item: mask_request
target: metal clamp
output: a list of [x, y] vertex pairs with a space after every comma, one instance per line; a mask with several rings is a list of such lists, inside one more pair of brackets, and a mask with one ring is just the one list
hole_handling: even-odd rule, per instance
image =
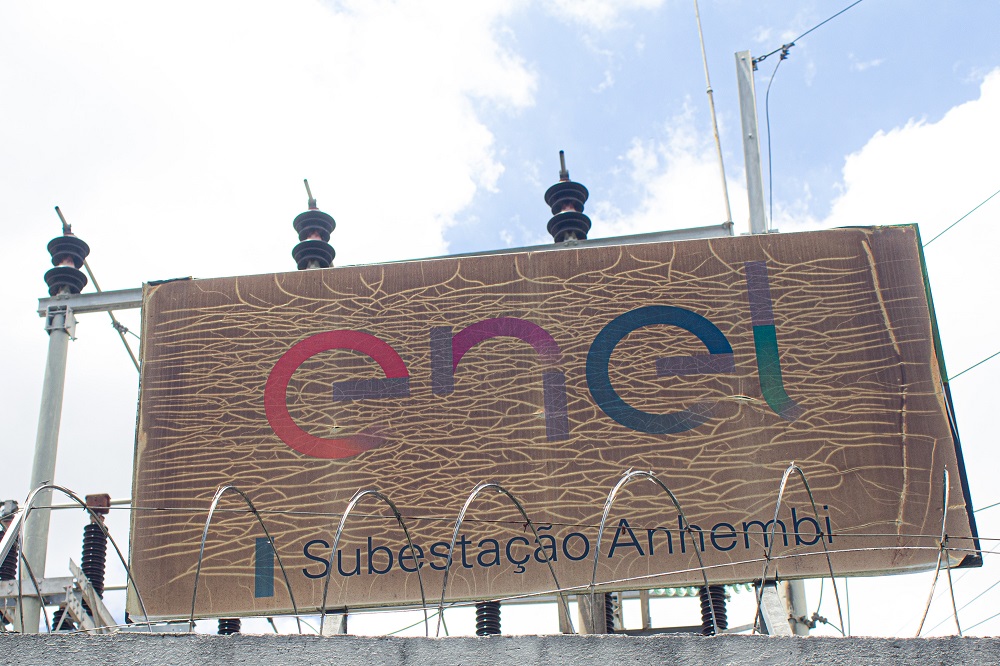
[[45, 326], [45, 330], [50, 333], [53, 331], [65, 331], [71, 339], [76, 340], [75, 336], [76, 320], [72, 309], [67, 305], [50, 305], [46, 310], [45, 316], [46, 320]]
[[0, 523], [16, 513], [19, 507], [17, 500], [6, 500], [0, 504]]

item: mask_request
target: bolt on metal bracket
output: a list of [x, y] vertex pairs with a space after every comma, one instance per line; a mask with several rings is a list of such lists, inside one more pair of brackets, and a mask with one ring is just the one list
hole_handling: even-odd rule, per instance
[[[67, 332], [72, 340], [75, 340], [76, 320], [72, 309], [66, 305], [52, 305], [47, 308], [45, 316], [46, 320], [45, 327], [45, 331], [50, 332], [56, 330], [63, 330]], [[61, 322], [57, 319], [62, 316]]]

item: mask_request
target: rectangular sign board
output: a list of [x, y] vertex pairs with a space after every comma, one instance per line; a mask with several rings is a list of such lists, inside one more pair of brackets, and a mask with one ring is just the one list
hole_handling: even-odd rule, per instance
[[[459, 531], [448, 583], [448, 600], [487, 600], [554, 590], [550, 560], [561, 588], [589, 585], [597, 555], [597, 581], [603, 591], [703, 584], [699, 555], [712, 584], [759, 579], [772, 530], [770, 574], [789, 578], [827, 575], [826, 548], [837, 576], [916, 570], [935, 566], [941, 529], [944, 471], [951, 473], [946, 525], [953, 564], [977, 546], [942, 369], [917, 232], [906, 225], [469, 257], [147, 285], [144, 292], [141, 389], [133, 488], [131, 569], [150, 617], [188, 617], [208, 507], [219, 486], [232, 484], [251, 498], [273, 539], [299, 611], [316, 612], [329, 574], [328, 608], [420, 604], [419, 569], [430, 602], [439, 598], [455, 520], [476, 484], [494, 481], [519, 500], [539, 533], [538, 541], [508, 496], [491, 489], [475, 498]], [[224, 495], [207, 534], [197, 597], [196, 616], [241, 616], [292, 611], [292, 600], [264, 533], [237, 494]], [[394, 502], [407, 523], [412, 546], [384, 503], [369, 495], [350, 515], [335, 555], [331, 551], [338, 522], [353, 494], [360, 489], [376, 489]], [[628, 469], [651, 471], [673, 492], [692, 530], [662, 488], [647, 479], [633, 480], [618, 493], [598, 547], [599, 526], [608, 493]], [[779, 481], [792, 461], [804, 471], [816, 502], [815, 512], [799, 476], [791, 478], [773, 524]], [[132, 618], [142, 615], [133, 589], [129, 592]]]

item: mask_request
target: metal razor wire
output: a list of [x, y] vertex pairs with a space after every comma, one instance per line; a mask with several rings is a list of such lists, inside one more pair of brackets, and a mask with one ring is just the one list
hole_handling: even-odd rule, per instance
[[[34, 506], [36, 499], [40, 493], [49, 490], [57, 491], [74, 501], [90, 515], [94, 523], [99, 525], [104, 535], [111, 543], [125, 570], [128, 581], [134, 589], [149, 632], [152, 633], [152, 627], [140, 592], [125, 558], [116, 541], [98, 515], [74, 492], [64, 487], [50, 483], [41, 485], [29, 493], [24, 506], [14, 513], [12, 520], [0, 539], [0, 561], [6, 557], [16, 538], [24, 543], [24, 529], [28, 518], [33, 510], [39, 508]], [[28, 574], [36, 593], [40, 593], [40, 586], [24, 555], [22, 547], [19, 557], [24, 569]], [[18, 581], [18, 607], [20, 615], [23, 619], [23, 584], [19, 572]], [[51, 631], [51, 626], [47, 616], [45, 616], [46, 629]]]
[[395, 518], [405, 534], [408, 546], [414, 557], [421, 597], [421, 603], [424, 615], [425, 635], [429, 636], [429, 619], [427, 613], [427, 604], [420, 566], [407, 526], [395, 504], [384, 494], [374, 489], [363, 489], [357, 491], [349, 502], [340, 520], [332, 546], [330, 557], [324, 583], [322, 600], [320, 610], [320, 635], [322, 635], [327, 611], [327, 602], [329, 587], [335, 559], [338, 551], [338, 547], [346, 521], [351, 512], [361, 499], [367, 496], [375, 497], [386, 503], [390, 508]]
[[[946, 466], [943, 472], [942, 507], [942, 516], [938, 555], [934, 575], [926, 604], [916, 635], [919, 639], [929, 611], [941, 569], [942, 562], [947, 558], [948, 546], [948, 537], [946, 531], [947, 512], [950, 495], [949, 484], [949, 473]], [[963, 635], [958, 616], [958, 612], [954, 594], [950, 562], [947, 567], [949, 589], [955, 622], [960, 637]]]
[[[516, 497], [498, 483], [492, 482], [480, 482], [470, 493], [456, 520], [451, 541], [443, 580], [441, 598], [438, 610], [438, 622], [435, 636], [439, 635], [443, 619], [446, 594], [454, 550], [462, 522], [469, 507], [478, 494], [488, 488], [496, 489], [500, 493], [506, 495], [518, 510], [531, 530], [540, 549], [544, 551], [535, 526]], [[567, 601], [559, 583], [549, 555], [545, 552], [545, 560], [556, 587], [556, 591], [558, 595], [568, 622], [572, 631], [572, 622]]]
[[[670, 498], [683, 521], [684, 530], [691, 539], [693, 549], [696, 553], [705, 588], [709, 586], [705, 566], [693, 535], [693, 531], [687, 518], [680, 504], [672, 492], [652, 471], [632, 470], [626, 470], [609, 494], [606, 500], [596, 543], [591, 583], [588, 589], [590, 594], [592, 623], [596, 623], [596, 594], [595, 589], [598, 564], [606, 521], [615, 499], [620, 489], [633, 479], [638, 478], [646, 478], [658, 485]], [[710, 605], [713, 629], [717, 636], [719, 632], [714, 606]]]
[[[756, 633], [760, 620], [760, 612], [763, 595], [763, 585], [767, 578], [767, 573], [772, 557], [772, 552], [774, 544], [774, 533], [784, 493], [788, 479], [792, 472], [797, 472], [800, 477], [809, 497], [817, 524], [820, 524], [818, 509], [812, 492], [805, 474], [801, 468], [792, 462], [785, 471], [781, 480], [773, 519], [771, 523], [769, 538], [764, 541], [767, 548], [763, 569], [760, 580], [761, 584], [756, 593], [756, 606], [753, 632]], [[841, 630], [843, 634], [845, 627], [838, 590], [829, 551], [824, 536], [820, 527], [819, 532], [819, 539], [824, 551], [836, 601]]]
[[203, 531], [194, 582], [190, 617], [188, 622], [190, 631], [194, 630], [195, 607], [200, 577], [208, 533], [215, 510], [226, 491], [232, 491], [238, 494], [250, 509], [264, 533], [280, 568], [293, 609], [299, 632], [302, 633], [302, 626], [297, 606], [287, 574], [273, 540], [262, 518], [250, 498], [241, 490], [233, 485], [223, 485], [218, 488], [212, 501]]

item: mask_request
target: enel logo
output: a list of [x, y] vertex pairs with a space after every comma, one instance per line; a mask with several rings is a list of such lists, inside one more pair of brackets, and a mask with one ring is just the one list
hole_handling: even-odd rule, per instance
[[[735, 365], [732, 346], [724, 334], [707, 318], [684, 308], [653, 304], [625, 312], [606, 325], [593, 340], [586, 359], [586, 379], [593, 401], [609, 418], [630, 429], [649, 434], [675, 434], [696, 428], [707, 421], [714, 403], [698, 403], [677, 411], [657, 415], [634, 408], [622, 399], [610, 381], [609, 366], [615, 347], [631, 333], [649, 325], [671, 325], [692, 333], [704, 344], [707, 353], [656, 359], [657, 376], [733, 373]], [[296, 424], [287, 406], [287, 389], [292, 376], [306, 360], [324, 351], [340, 349], [353, 350], [371, 357], [380, 367], [385, 377], [334, 383], [332, 400], [337, 401], [409, 397], [409, 369], [390, 344], [371, 334], [348, 330], [336, 330], [313, 335], [295, 344], [276, 362], [265, 383], [264, 401], [266, 417], [273, 430], [291, 449], [308, 456], [327, 459], [347, 458], [380, 445], [386, 438], [377, 426], [368, 426], [357, 434], [338, 438], [323, 438], [308, 433]], [[443, 396], [454, 392], [454, 378], [462, 359], [476, 344], [495, 337], [512, 337], [530, 344], [543, 364], [543, 388], [546, 435], [551, 442], [569, 438], [565, 375], [560, 368], [561, 350], [552, 336], [540, 326], [523, 319], [504, 317], [479, 321], [454, 334], [450, 327], [435, 327], [430, 329], [431, 381], [433, 394]], [[766, 264], [762, 262], [744, 263], [759, 381], [764, 399], [774, 412], [786, 420], [795, 421], [802, 409], [787, 395], [782, 378]]]

